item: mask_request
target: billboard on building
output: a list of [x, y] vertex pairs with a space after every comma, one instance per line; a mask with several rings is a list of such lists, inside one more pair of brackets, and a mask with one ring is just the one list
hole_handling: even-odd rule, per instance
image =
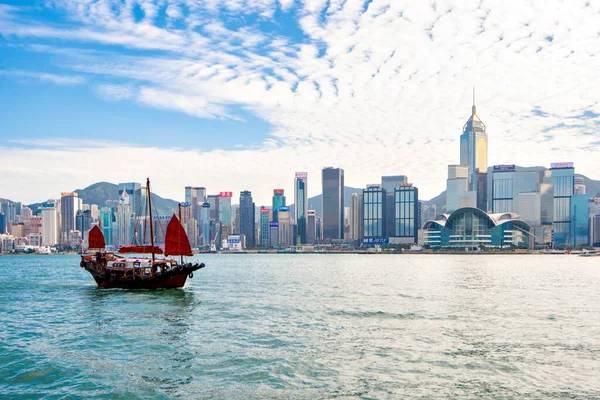
[[232, 192], [220, 192], [219, 196], [222, 197], [232, 197]]
[[278, 221], [271, 221], [270, 223], [270, 227], [272, 228], [277, 227], [279, 226]]
[[276, 194], [284, 194], [284, 189], [274, 189], [273, 193]]
[[569, 168], [573, 168], [574, 167], [574, 163], [572, 162], [559, 162], [555, 163], [551, 163], [551, 169]]
[[493, 167], [493, 171], [515, 171], [515, 165], [513, 164], [507, 164], [505, 165], [494, 165]]
[[307, 178], [307, 172], [296, 172], [295, 175], [296, 178]]
[[389, 238], [387, 237], [370, 237], [368, 238], [364, 238], [363, 240], [363, 244], [368, 244], [366, 245], [375, 244], [384, 245], [389, 243]]

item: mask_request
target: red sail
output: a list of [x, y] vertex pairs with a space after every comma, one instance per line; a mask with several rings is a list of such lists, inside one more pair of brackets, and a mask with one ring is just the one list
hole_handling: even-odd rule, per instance
[[121, 253], [148, 253], [161, 254], [163, 253], [161, 248], [156, 246], [152, 247], [153, 246], [125, 246], [120, 248], [118, 252]]
[[170, 256], [174, 256], [178, 255], [185, 256], [191, 256], [193, 255], [189, 240], [185, 231], [178, 219], [174, 214], [171, 220], [167, 227], [165, 239], [165, 255]]
[[88, 238], [88, 248], [97, 249], [104, 249], [105, 247], [105, 239], [103, 233], [100, 228], [96, 225], [90, 230]]

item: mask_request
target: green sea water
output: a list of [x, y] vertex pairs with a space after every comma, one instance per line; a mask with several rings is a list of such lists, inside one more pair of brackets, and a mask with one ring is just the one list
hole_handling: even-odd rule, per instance
[[98, 289], [88, 273], [79, 267], [78, 256], [0, 256], [0, 399], [180, 398], [250, 399], [259, 398], [293, 399], [516, 398], [555, 398], [600, 399], [600, 259], [568, 256], [295, 255], [212, 255], [197, 257], [208, 266], [196, 273], [183, 290], [134, 291]]

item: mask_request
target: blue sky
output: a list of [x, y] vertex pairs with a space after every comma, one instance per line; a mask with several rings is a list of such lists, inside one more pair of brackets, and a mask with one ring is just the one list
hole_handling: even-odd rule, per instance
[[135, 0], [66, 0], [0, 1], [0, 160], [0, 197], [31, 202], [59, 196], [60, 191], [82, 188], [97, 181], [141, 181], [150, 174], [160, 195], [179, 199], [186, 185], [206, 186], [210, 192], [252, 190], [258, 203], [268, 203], [273, 188], [284, 188], [290, 194], [295, 171], [309, 172], [309, 196], [320, 193], [320, 169], [325, 166], [343, 167], [348, 185], [358, 187], [379, 181], [382, 175], [406, 174], [426, 199], [435, 196], [445, 188], [446, 165], [458, 163], [458, 138], [470, 112], [473, 85], [477, 85], [478, 114], [488, 127], [490, 164], [548, 165], [556, 161], [575, 161], [576, 171], [599, 180], [600, 118], [598, 71], [600, 67], [600, 5], [584, 1], [538, 3], [534, 2], [361, 0]]

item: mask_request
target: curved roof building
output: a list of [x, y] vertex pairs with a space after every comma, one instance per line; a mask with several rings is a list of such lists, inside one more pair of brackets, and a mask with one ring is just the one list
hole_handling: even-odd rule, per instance
[[519, 215], [512, 213], [489, 214], [477, 208], [465, 207], [457, 210], [450, 214], [445, 214], [435, 221], [429, 221], [425, 223], [425, 244], [434, 247], [444, 247], [475, 248], [483, 246], [488, 247], [505, 247], [510, 246], [529, 247], [530, 231], [530, 226], [520, 219]]

